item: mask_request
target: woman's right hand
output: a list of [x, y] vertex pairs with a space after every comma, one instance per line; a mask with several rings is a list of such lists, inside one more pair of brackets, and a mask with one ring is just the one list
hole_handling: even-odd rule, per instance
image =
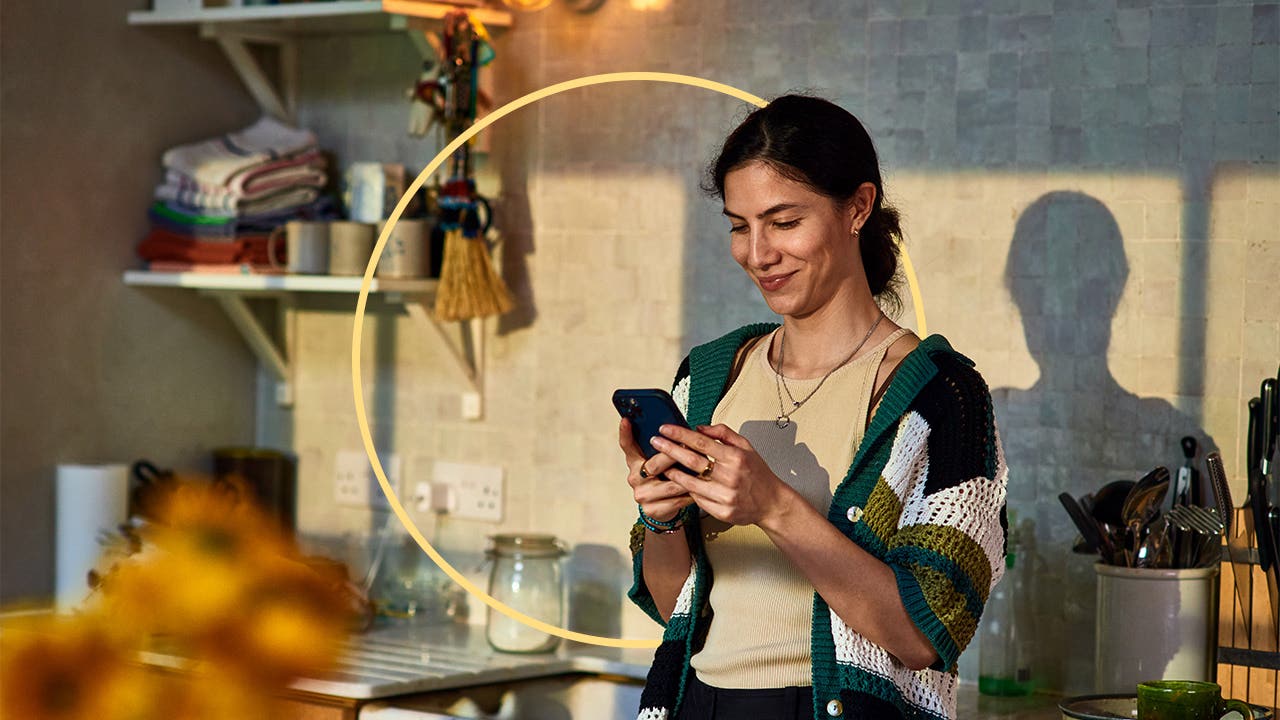
[[[633, 436], [630, 423], [625, 417], [620, 422], [619, 433], [619, 444], [624, 454], [629, 471], [628, 482], [632, 488], [634, 498], [649, 518], [661, 522], [671, 521], [685, 507], [693, 503], [691, 496], [678, 484], [665, 479], [662, 474], [676, 464], [667, 454], [659, 453], [646, 460]], [[647, 477], [641, 477], [640, 472], [643, 465]]]

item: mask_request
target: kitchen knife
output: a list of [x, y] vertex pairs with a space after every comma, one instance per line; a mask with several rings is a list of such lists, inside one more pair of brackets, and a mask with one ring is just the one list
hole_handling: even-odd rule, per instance
[[1256, 475], [1255, 483], [1267, 507], [1267, 523], [1265, 527], [1271, 555], [1271, 566], [1267, 574], [1268, 591], [1271, 602], [1271, 616], [1276, 627], [1280, 627], [1280, 556], [1280, 552], [1277, 548], [1277, 533], [1280, 529], [1280, 511], [1272, 507], [1269, 501], [1272, 490], [1269, 486], [1270, 456], [1274, 426], [1272, 418], [1272, 409], [1276, 401], [1276, 382], [1274, 378], [1266, 378], [1260, 385], [1258, 434], [1256, 442], [1257, 464], [1251, 469]]
[[1274, 629], [1280, 623], [1280, 586], [1276, 581], [1276, 574], [1272, 572], [1276, 557], [1265, 478], [1261, 471], [1260, 460], [1262, 441], [1262, 404], [1258, 397], [1249, 400], [1249, 417], [1247, 441], [1247, 466], [1250, 509], [1246, 520], [1259, 554], [1259, 564], [1265, 575], [1271, 607], [1264, 613]]
[[1087, 516], [1075, 498], [1067, 492], [1062, 492], [1059, 496], [1060, 501], [1069, 516], [1080, 532], [1086, 547], [1090, 552], [1096, 553], [1104, 545], [1097, 524], [1091, 517]]
[[1248, 506], [1250, 511], [1248, 515], [1250, 534], [1254, 536], [1254, 544], [1258, 549], [1260, 566], [1265, 572], [1270, 569], [1272, 560], [1270, 534], [1267, 530], [1269, 523], [1267, 502], [1259, 468], [1259, 450], [1261, 410], [1261, 402], [1257, 397], [1248, 402], [1249, 417], [1246, 441]]
[[1276, 446], [1277, 431], [1280, 424], [1280, 408], [1277, 404], [1277, 382], [1275, 378], [1266, 378], [1261, 384], [1259, 400], [1261, 404], [1260, 422], [1261, 426], [1258, 448], [1258, 459], [1259, 467], [1263, 475], [1270, 475], [1272, 459]]
[[1209, 495], [1209, 506], [1216, 509], [1222, 519], [1226, 535], [1230, 536], [1233, 520], [1234, 508], [1222, 458], [1219, 452], [1215, 451], [1206, 455], [1206, 466], [1208, 473], [1207, 491]]
[[[1265, 497], [1260, 496], [1256, 482], [1257, 456], [1257, 442], [1259, 435], [1259, 422], [1260, 402], [1258, 398], [1251, 398], [1248, 403], [1248, 421], [1246, 437], [1246, 498], [1243, 516], [1245, 527], [1244, 537], [1249, 546], [1256, 548], [1258, 557], [1257, 564], [1265, 570], [1270, 567], [1269, 539], [1270, 535], [1266, 530], [1268, 524]], [[1254, 608], [1251, 600], [1242, 606], [1246, 626], [1251, 627], [1253, 622], [1271, 621], [1271, 613], [1262, 608]], [[1250, 570], [1250, 578], [1245, 583], [1248, 591], [1246, 598], [1252, 598], [1252, 570]], [[1264, 632], [1264, 636], [1270, 637], [1271, 630]]]

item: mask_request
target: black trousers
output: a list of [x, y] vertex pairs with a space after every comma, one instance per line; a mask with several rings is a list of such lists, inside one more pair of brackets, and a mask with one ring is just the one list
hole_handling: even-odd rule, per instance
[[676, 720], [740, 720], [747, 718], [762, 720], [809, 720], [813, 717], [812, 688], [792, 686], [781, 688], [749, 689], [721, 689], [706, 684], [696, 678], [696, 673], [692, 673]]

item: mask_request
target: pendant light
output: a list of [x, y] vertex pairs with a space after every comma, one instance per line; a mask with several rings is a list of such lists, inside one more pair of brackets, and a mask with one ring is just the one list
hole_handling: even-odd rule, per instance
[[[504, 4], [516, 10], [529, 12], [541, 10], [550, 5], [552, 0], [503, 0]], [[563, 0], [563, 4], [575, 12], [583, 14], [593, 12], [603, 4], [604, 0]]]

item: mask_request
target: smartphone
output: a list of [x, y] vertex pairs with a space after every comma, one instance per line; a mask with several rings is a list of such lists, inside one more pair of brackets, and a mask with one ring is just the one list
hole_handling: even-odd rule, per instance
[[[659, 436], [659, 426], [666, 424], [670, 424], [688, 428], [688, 423], [668, 392], [660, 389], [618, 389], [613, 393], [612, 401], [620, 416], [630, 420], [633, 436], [645, 457], [649, 458], [658, 453], [650, 444], [650, 439], [655, 436]], [[686, 472], [695, 473], [681, 466]]]

